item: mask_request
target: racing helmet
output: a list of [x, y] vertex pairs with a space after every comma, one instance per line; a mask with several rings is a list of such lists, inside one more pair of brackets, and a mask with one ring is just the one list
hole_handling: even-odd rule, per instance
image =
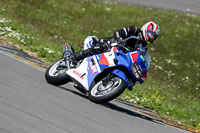
[[141, 30], [142, 34], [143, 38], [144, 36], [144, 41], [148, 44], [153, 43], [160, 34], [160, 30], [161, 31], [159, 27], [159, 25], [152, 21], [148, 22], [142, 26]]

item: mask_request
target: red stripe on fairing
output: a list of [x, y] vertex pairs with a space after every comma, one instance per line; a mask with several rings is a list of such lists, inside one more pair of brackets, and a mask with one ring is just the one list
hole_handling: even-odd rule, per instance
[[101, 55], [101, 58], [99, 60], [99, 64], [104, 65], [110, 65], [107, 59], [104, 54], [103, 52]]
[[138, 52], [132, 52], [134, 53], [130, 53], [131, 59], [134, 64], [137, 60], [138, 56]]
[[117, 52], [118, 51], [116, 47], [113, 47], [113, 52]]

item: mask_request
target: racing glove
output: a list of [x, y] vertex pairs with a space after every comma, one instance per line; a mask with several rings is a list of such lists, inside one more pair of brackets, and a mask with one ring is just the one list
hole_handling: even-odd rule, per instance
[[117, 42], [120, 46], [121, 45], [125, 46], [126, 42], [126, 41], [122, 39], [118, 39]]
[[111, 50], [111, 42], [109, 40], [105, 39], [101, 39], [101, 40], [97, 42], [97, 43], [92, 45], [92, 51], [96, 54], [102, 53], [103, 52], [107, 52]]

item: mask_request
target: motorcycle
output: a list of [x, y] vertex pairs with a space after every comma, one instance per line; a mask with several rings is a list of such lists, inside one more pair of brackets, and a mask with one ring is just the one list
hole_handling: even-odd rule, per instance
[[[63, 45], [63, 57], [48, 67], [45, 73], [45, 77], [47, 82], [53, 85], [58, 86], [66, 83], [71, 81], [74, 82], [74, 87], [83, 93], [88, 95], [89, 100], [96, 103], [104, 103], [114, 99], [118, 97], [127, 87], [130, 91], [135, 84], [136, 83], [142, 83], [146, 80], [146, 75], [150, 65], [150, 61], [151, 57], [148, 51], [141, 45], [134, 51], [132, 51], [123, 45], [119, 43], [112, 43], [111, 45], [112, 47], [110, 51], [88, 57], [78, 62], [74, 65], [70, 60], [70, 55], [74, 52], [73, 48], [68, 44]], [[90, 36], [85, 39], [84, 44], [84, 49], [91, 48], [95, 37], [96, 41], [99, 40], [94, 36]], [[122, 52], [125, 50], [127, 52]]]

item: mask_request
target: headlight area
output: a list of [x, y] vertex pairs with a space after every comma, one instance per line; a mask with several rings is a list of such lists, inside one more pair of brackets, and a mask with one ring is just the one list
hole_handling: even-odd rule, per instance
[[140, 79], [142, 77], [142, 73], [140, 68], [139, 67], [135, 62], [132, 66], [132, 70], [134, 75], [137, 79]]

